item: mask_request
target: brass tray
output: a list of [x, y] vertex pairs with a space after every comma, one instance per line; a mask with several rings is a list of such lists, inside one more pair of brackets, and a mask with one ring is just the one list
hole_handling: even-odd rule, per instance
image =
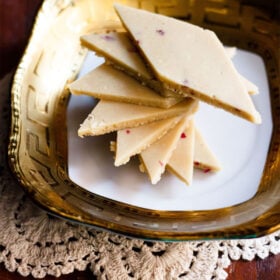
[[71, 181], [68, 175], [68, 165], [67, 126], [66, 112], [70, 94], [65, 87], [67, 83], [75, 78], [81, 66], [86, 53], [85, 49], [81, 47], [79, 39], [80, 35], [90, 31], [102, 31], [110, 29], [118, 29], [120, 25], [112, 6], [113, 1], [84, 0], [76, 1], [46, 0], [39, 11], [28, 46], [15, 74], [12, 90], [12, 118], [9, 148], [10, 165], [16, 177], [35, 202], [54, 215], [87, 225], [135, 237], [155, 240], [174, 241], [208, 239], [248, 238], [261, 236], [280, 229], [279, 213], [280, 207], [280, 87], [279, 22], [272, 18], [273, 6], [272, 11], [243, 4], [238, 1], [201, 1], [181, 0], [167, 1], [163, 0], [155, 1], [140, 0], [120, 1], [126, 4], [183, 19], [215, 31], [224, 43], [259, 54], [264, 60], [269, 81], [273, 129], [270, 145], [263, 174], [256, 195], [243, 203], [229, 207], [206, 211], [173, 211], [151, 210], [116, 201], [87, 191]]

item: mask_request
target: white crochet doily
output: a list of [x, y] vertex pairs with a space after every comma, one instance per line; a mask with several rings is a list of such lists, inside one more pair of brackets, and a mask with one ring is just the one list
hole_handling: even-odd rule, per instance
[[30, 274], [37, 278], [41, 278], [47, 275], [59, 276], [70, 273], [76, 270], [85, 270], [88, 266], [99, 279], [180, 279], [226, 279], [227, 275], [224, 269], [229, 266], [231, 260], [237, 260], [241, 258], [251, 260], [256, 257], [265, 258], [271, 253], [276, 254], [280, 252], [280, 231], [262, 238], [246, 240], [191, 242], [166, 243], [162, 242], [150, 242], [128, 238], [106, 232], [97, 231], [91, 228], [73, 224], [50, 216], [35, 206], [22, 191], [8, 169], [6, 152], [9, 123], [9, 96], [2, 93], [3, 88], [7, 88], [10, 78], [6, 77], [1, 83], [0, 106], [0, 120], [1, 124], [0, 137], [0, 263], [3, 262], [9, 271], [16, 271], [25, 276]]

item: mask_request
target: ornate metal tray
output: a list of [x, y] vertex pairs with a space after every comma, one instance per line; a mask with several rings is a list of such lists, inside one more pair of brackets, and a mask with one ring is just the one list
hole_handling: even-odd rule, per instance
[[88, 191], [71, 181], [68, 173], [67, 108], [70, 95], [65, 85], [76, 77], [85, 57], [87, 51], [81, 47], [79, 38], [81, 34], [91, 31], [101, 31], [120, 28], [120, 24], [113, 10], [112, 1], [85, 0], [75, 1], [45, 0], [39, 13], [27, 48], [15, 74], [12, 90], [12, 118], [9, 151], [10, 166], [21, 184], [37, 204], [54, 215], [87, 225], [135, 237], [158, 240], [173, 241], [204, 239], [212, 239], [247, 238], [261, 236], [280, 229], [279, 213], [280, 207], [280, 85], [279, 23], [273, 16], [273, 6], [266, 9], [243, 4], [238, 1], [202, 1], [180, 0], [168, 1], [164, 0], [154, 1], [121, 1], [126, 4], [183, 19], [204, 27], [214, 30], [224, 43], [256, 53], [264, 59], [269, 85], [273, 128], [268, 154], [257, 192], [250, 200], [228, 207], [210, 210], [188, 211], [169, 211], [148, 209], [117, 201]]

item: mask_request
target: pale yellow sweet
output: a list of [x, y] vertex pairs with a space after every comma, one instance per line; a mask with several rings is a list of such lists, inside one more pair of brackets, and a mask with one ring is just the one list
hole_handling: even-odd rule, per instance
[[124, 71], [131, 76], [135, 78], [145, 85], [146, 85], [153, 89], [163, 96], [174, 96], [181, 100], [181, 97], [174, 93], [174, 92], [164, 88], [161, 82], [157, 80], [148, 68], [131, 41], [128, 37], [126, 32], [110, 32], [112, 33], [100, 34], [90, 34], [82, 36], [81, 39], [83, 45], [94, 51], [99, 55], [105, 57], [107, 63], [111, 64], [115, 67]]
[[236, 47], [225, 47], [225, 50], [227, 54], [230, 59], [234, 59], [233, 58], [236, 54], [237, 50]]
[[[174, 96], [178, 98], [178, 94], [176, 94], [172, 91], [165, 89], [160, 81], [156, 80], [145, 64], [141, 56], [136, 48], [128, 37], [127, 32], [110, 32], [112, 33], [96, 34], [88, 34], [81, 37], [81, 41], [85, 46], [101, 55], [106, 59], [107, 63], [112, 64], [116, 68], [120, 69], [130, 75], [139, 80], [146, 85], [152, 88], [164, 96]], [[258, 94], [258, 87], [246, 78], [240, 74], [239, 75], [249, 94]], [[225, 47], [226, 53], [231, 60], [236, 55], [236, 47]]]
[[194, 157], [194, 166], [208, 172], [210, 171], [214, 171], [216, 172], [220, 170], [221, 169], [221, 165], [214, 153], [211, 150], [209, 146], [203, 137], [201, 133], [197, 127], [195, 127], [195, 136]]
[[112, 66], [103, 64], [72, 83], [69, 86], [70, 91], [74, 94], [85, 94], [99, 99], [115, 101], [132, 103], [140, 105], [164, 108], [168, 108], [181, 101], [181, 99], [170, 97], [163, 97], [151, 89], [142, 85], [137, 81], [123, 72], [115, 69]]
[[[243, 76], [239, 73], [240, 78], [242, 82], [246, 88], [247, 92], [252, 95], [258, 94], [259, 92], [258, 87], [252, 82], [245, 77]], [[225, 47], [226, 54], [227, 54], [230, 59], [234, 59], [233, 58], [236, 54], [236, 47]]]
[[176, 19], [142, 10], [116, 4], [115, 8], [124, 26], [133, 38], [135, 43], [145, 58], [158, 80], [162, 81], [165, 87], [174, 91], [184, 96], [191, 96], [200, 100], [216, 106], [255, 123], [261, 123], [261, 117], [254, 105], [232, 62], [226, 53], [223, 46], [213, 31], [206, 30], [194, 25]]
[[240, 74], [240, 78], [246, 89], [249, 94], [254, 95], [259, 93], [259, 89], [258, 89], [257, 85], [256, 85], [245, 77], [241, 75]]
[[171, 129], [162, 137], [157, 141], [151, 145], [140, 154], [140, 159], [143, 165], [145, 172], [147, 172], [149, 176], [150, 180], [152, 184], [156, 184], [161, 179], [161, 175], [164, 173], [166, 165], [167, 165], [171, 157], [174, 150], [176, 149], [178, 141], [182, 133], [188, 124], [189, 118], [185, 116], [182, 120]]
[[181, 134], [177, 144], [176, 148], [173, 152], [171, 157], [168, 162], [167, 169], [177, 176], [177, 177], [188, 185], [192, 184], [194, 160], [195, 133], [194, 120], [190, 120], [187, 127], [185, 129]]
[[135, 127], [149, 123], [153, 121], [164, 119], [180, 115], [181, 114], [188, 114], [196, 112], [198, 108], [198, 101], [187, 97], [185, 100], [167, 109], [143, 106], [121, 102], [107, 101], [101, 99], [81, 125], [78, 131], [78, 135], [81, 137], [86, 136], [102, 135], [113, 131], [122, 130], [120, 129]]
[[158, 140], [164, 135], [182, 119], [182, 116], [175, 117], [157, 121], [144, 125], [133, 128], [120, 130], [117, 133], [117, 139], [115, 147], [115, 166], [119, 166], [127, 163], [130, 159], [133, 156], [140, 153], [148, 147], [153, 143]]
[[150, 73], [138, 52], [128, 37], [126, 32], [109, 32], [111, 33], [99, 34], [88, 34], [81, 37], [81, 41], [83, 45], [90, 49], [94, 51], [98, 54], [115, 63], [120, 66], [124, 67], [133, 72], [132, 75], [136, 76], [141, 76], [141, 78], [145, 80], [149, 80], [153, 78], [152, 72]]
[[[176, 147], [171, 156], [166, 167], [171, 172], [188, 185], [192, 185], [193, 169], [195, 167], [203, 170], [206, 172], [216, 172], [220, 170], [221, 166], [215, 154], [211, 151], [209, 146], [199, 130], [195, 125], [191, 115], [189, 117], [189, 123], [181, 135]], [[182, 117], [175, 117], [169, 119], [158, 121], [135, 128], [118, 131], [117, 141], [111, 144], [111, 149], [115, 154], [115, 166], [119, 166], [128, 162], [131, 157], [140, 153], [164, 136]], [[162, 141], [161, 143], [162, 147], [168, 146], [168, 142]]]

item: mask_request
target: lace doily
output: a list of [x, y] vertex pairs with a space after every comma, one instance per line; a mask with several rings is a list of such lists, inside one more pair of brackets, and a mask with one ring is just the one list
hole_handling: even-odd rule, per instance
[[70, 273], [76, 270], [85, 270], [88, 266], [99, 279], [214, 279], [226, 279], [227, 275], [224, 269], [230, 265], [230, 261], [240, 259], [251, 260], [256, 257], [265, 258], [271, 253], [276, 254], [280, 252], [280, 231], [258, 239], [222, 241], [188, 242], [169, 243], [159, 242], [149, 242], [141, 240], [128, 238], [106, 232], [101, 232], [94, 229], [74, 224], [50, 216], [35, 206], [22, 191], [8, 169], [6, 153], [10, 111], [9, 106], [9, 95], [2, 93], [3, 88], [8, 88], [10, 77], [6, 77], [1, 83], [0, 106], [0, 120], [1, 124], [0, 139], [0, 262], [4, 262], [6, 268], [10, 271], [18, 271], [21, 275], [26, 276], [30, 274], [37, 278], [42, 278], [47, 275], [59, 276]]

